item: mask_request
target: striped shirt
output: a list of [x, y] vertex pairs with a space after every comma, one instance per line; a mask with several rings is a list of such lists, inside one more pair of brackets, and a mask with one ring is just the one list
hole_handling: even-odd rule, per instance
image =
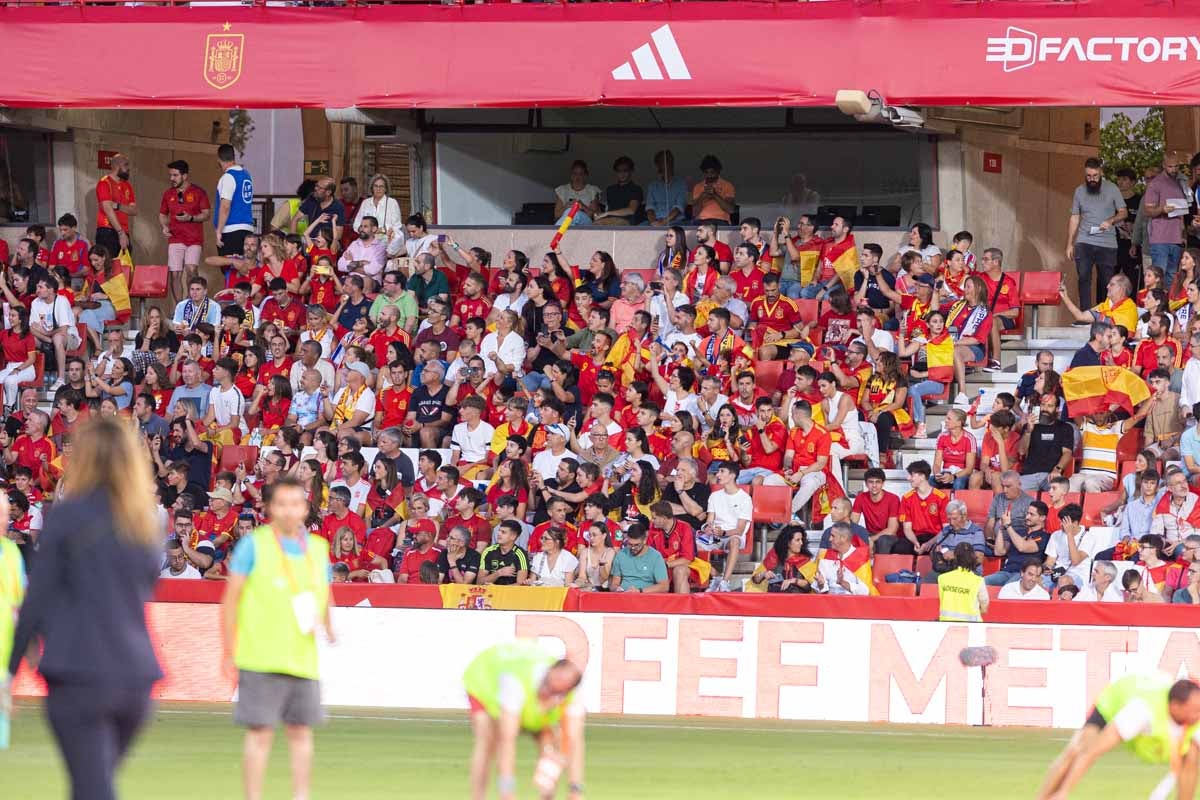
[[1104, 473], [1116, 477], [1118, 471], [1117, 456], [1117, 445], [1124, 431], [1124, 421], [1118, 421], [1109, 427], [1103, 428], [1089, 422], [1082, 424], [1081, 431], [1083, 452], [1081, 470]]

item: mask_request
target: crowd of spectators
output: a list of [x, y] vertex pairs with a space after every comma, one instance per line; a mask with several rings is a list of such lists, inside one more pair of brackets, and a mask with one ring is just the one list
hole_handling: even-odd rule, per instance
[[[15, 512], [11, 533], [34, 566], [43, 505], [53, 501], [70, 460], [72, 430], [90, 415], [123, 415], [142, 432], [156, 467], [165, 539], [164, 577], [221, 580], [231, 546], [261, 521], [263, 488], [289, 473], [309, 486], [310, 526], [330, 541], [335, 580], [561, 586], [640, 593], [739, 590], [759, 495], [785, 490], [791, 515], [744, 586], [747, 591], [873, 594], [884, 576], [870, 572], [871, 558], [909, 556], [912, 565], [887, 581], [936, 581], [965, 541], [980, 555], [979, 568], [1003, 597], [1200, 602], [1200, 437], [1199, 251], [1185, 248], [1183, 220], [1156, 182], [1136, 203], [1088, 162], [1068, 228], [1081, 282], [1094, 265], [1106, 289], [1096, 304], [1062, 293], [1064, 307], [1089, 333], [1069, 365], [1125, 367], [1147, 383], [1151, 398], [1133, 408], [1116, 403], [1072, 416], [1053, 352], [1039, 353], [1034, 369], [1001, 383], [1000, 339], [1020, 318], [1017, 284], [998, 247], [975, 250], [972, 234], [960, 231], [944, 252], [922, 222], [896, 241], [856, 242], [853, 219], [838, 217], [820, 233], [815, 218], [743, 219], [732, 249], [716, 238], [735, 196], [715, 156], [700, 164], [706, 178], [687, 196], [680, 192], [669, 150], [654, 155], [660, 181], [646, 193], [630, 183], [633, 161], [618, 158], [615, 183], [602, 197], [579, 162], [557, 194], [561, 214], [577, 199], [589, 221], [663, 226], [664, 251], [647, 277], [603, 252], [570, 252], [571, 236], [546, 253], [491, 253], [430, 232], [420, 214], [403, 217], [384, 176], [372, 176], [365, 199], [352, 179], [318, 178], [261, 233], [247, 228], [238, 203], [250, 178], [223, 147], [216, 208], [189, 179], [186, 162], [171, 162], [160, 217], [177, 280], [171, 309], [149, 308], [127, 333], [114, 311], [108, 280], [137, 210], [126, 156], [113, 158], [92, 246], [81, 237], [77, 218], [64, 214], [53, 247], [35, 225], [17, 247], [0, 284], [9, 311], [2, 334], [5, 425], [0, 434]], [[1132, 215], [1149, 215], [1150, 256], [1164, 263], [1113, 272], [1105, 249]], [[967, 374], [989, 370], [1000, 391], [985, 405], [968, 395]], [[903, 441], [937, 437], [930, 457], [896, 462]], [[202, 259], [196, 227], [212, 219], [220, 252]], [[33, 380], [39, 354], [46, 372], [51, 410], [43, 412]], [[1164, 245], [1160, 218], [1179, 219], [1178, 252]], [[927, 422], [926, 404], [952, 405], [936, 432]], [[851, 464], [867, 467], [862, 490], [846, 496]], [[205, 280], [200, 264], [221, 270], [223, 286]], [[805, 531], [825, 528], [814, 556]]]

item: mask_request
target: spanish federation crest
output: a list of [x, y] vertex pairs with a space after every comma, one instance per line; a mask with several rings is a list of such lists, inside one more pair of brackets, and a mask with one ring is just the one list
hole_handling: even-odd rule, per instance
[[222, 90], [229, 88], [240, 78], [242, 69], [244, 48], [244, 34], [223, 32], [210, 34], [206, 37], [206, 47], [203, 74], [205, 81], [215, 89]]

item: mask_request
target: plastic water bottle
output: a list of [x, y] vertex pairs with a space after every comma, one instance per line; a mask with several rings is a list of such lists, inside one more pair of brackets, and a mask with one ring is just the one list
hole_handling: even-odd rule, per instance
[[260, 428], [255, 428], [250, 437], [249, 438], [249, 445], [256, 447], [261, 446], [263, 439]]
[[968, 416], [974, 416], [977, 412], [981, 402], [985, 393], [985, 389], [980, 389], [978, 393], [970, 405], [968, 411]]

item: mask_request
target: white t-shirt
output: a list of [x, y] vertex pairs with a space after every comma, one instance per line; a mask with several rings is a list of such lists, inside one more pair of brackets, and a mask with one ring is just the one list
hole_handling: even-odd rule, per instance
[[528, 297], [522, 293], [515, 301], [508, 293], [498, 296], [493, 307], [498, 311], [512, 310], [515, 313], [519, 314], [528, 301]]
[[1028, 593], [1022, 592], [1020, 581], [1016, 580], [1008, 583], [1003, 586], [997, 596], [997, 599], [1030, 600], [1050, 600], [1049, 594], [1040, 584], [1036, 584]]
[[1046, 555], [1054, 557], [1054, 564], [1068, 569], [1066, 573], [1077, 586], [1085, 587], [1090, 583], [1091, 565], [1096, 553], [1108, 546], [1101, 543], [1098, 536], [1089, 529], [1084, 529], [1080, 534], [1076, 544], [1077, 549], [1088, 556], [1077, 565], [1071, 565], [1070, 551], [1066, 533], [1061, 530], [1052, 535], [1046, 549]]
[[466, 423], [459, 423], [453, 427], [451, 440], [452, 448], [457, 448], [460, 452], [460, 460], [468, 464], [482, 463], [486, 460], [494, 433], [494, 428], [486, 422], [481, 421], [473, 431], [469, 430]]
[[707, 506], [707, 512], [713, 515], [713, 522], [715, 526], [726, 532], [737, 532], [741, 530], [741, 521], [749, 522], [752, 518], [752, 503], [750, 495], [741, 489], [731, 495], [721, 488], [710, 495]]
[[578, 200], [585, 207], [591, 204], [595, 199], [601, 195], [601, 191], [599, 187], [591, 184], [587, 184], [581, 189], [575, 190], [570, 183], [566, 183], [555, 188], [555, 196], [565, 205], [569, 207], [573, 201]]
[[[217, 188], [218, 200], [228, 200], [232, 202], [235, 193], [238, 189], [238, 181], [227, 170], [218, 181]], [[244, 224], [226, 224], [221, 232], [248, 231], [253, 232], [254, 225]], [[214, 209], [214, 219], [218, 210]]]
[[1076, 601], [1105, 602], [1124, 602], [1124, 597], [1120, 590], [1116, 581], [1115, 581], [1106, 588], [1103, 596], [1098, 597], [1094, 586], [1090, 583], [1084, 586], [1078, 593], [1075, 598]]
[[35, 297], [31, 304], [29, 320], [32, 329], [40, 325], [44, 332], [49, 333], [58, 327], [74, 328], [77, 322], [71, 307], [66, 298], [57, 294], [52, 304]]
[[222, 427], [230, 425], [233, 415], [243, 416], [244, 399], [241, 393], [236, 387], [232, 386], [227, 390], [223, 391], [220, 386], [214, 386], [210, 391], [209, 395], [208, 406], [214, 410], [216, 423]]
[[556, 563], [551, 569], [548, 565], [548, 556], [543, 552], [539, 552], [534, 555], [530, 567], [530, 572], [538, 576], [538, 582], [545, 586], [563, 586], [571, 580], [578, 565], [578, 559], [568, 551], [564, 550], [559, 553]]
[[[376, 398], [372, 388], [365, 387], [354, 406], [354, 410], [366, 413], [367, 417], [363, 424], [367, 424], [374, 415], [376, 410]], [[331, 401], [335, 409], [342, 400], [346, 392], [350, 391], [349, 387], [347, 386], [339, 390]]]
[[549, 480], [555, 478], [559, 466], [561, 462], [572, 455], [569, 449], [565, 448], [562, 454], [556, 456], [547, 448], [538, 453], [533, 459], [532, 464], [533, 469], [545, 480]]
[[182, 573], [177, 575], [173, 574], [169, 567], [161, 570], [160, 574], [160, 578], [169, 579], [201, 579], [202, 577], [199, 571], [192, 564], [188, 563]]
[[330, 484], [330, 488], [337, 486], [346, 487], [350, 492], [351, 497], [349, 505], [349, 509], [364, 516], [367, 499], [371, 488], [369, 480], [361, 479], [352, 487], [348, 485], [345, 481], [340, 479], [335, 481]]

